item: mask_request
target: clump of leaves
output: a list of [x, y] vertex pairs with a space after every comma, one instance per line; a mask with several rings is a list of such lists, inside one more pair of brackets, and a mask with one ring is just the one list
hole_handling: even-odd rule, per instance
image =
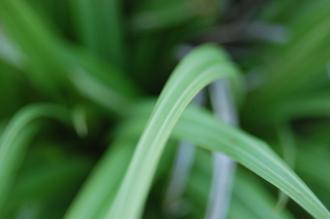
[[[79, 219], [109, 218], [118, 219], [157, 218], [220, 218], [220, 215], [208, 215], [209, 196], [213, 192], [211, 183], [214, 172], [212, 153], [223, 153], [238, 164], [230, 184], [226, 186], [228, 207], [214, 205], [224, 218], [268, 218], [281, 219], [314, 217], [321, 219], [330, 218], [329, 181], [326, 174], [330, 140], [328, 133], [329, 125], [329, 76], [330, 3], [324, 0], [310, 1], [251, 1], [147, 0], [135, 2], [104, 0], [97, 2], [90, 0], [57, 1], [53, 0], [1, 0], [0, 5], [0, 85], [3, 91], [0, 100], [0, 218], [56, 218]], [[240, 121], [240, 127], [231, 127], [224, 119], [213, 115], [211, 106], [219, 90], [206, 88], [211, 84], [225, 79]], [[181, 142], [189, 142], [194, 149], [194, 156], [179, 155], [179, 159], [190, 159], [191, 167], [185, 168], [183, 190], [172, 203], [165, 202], [166, 189], [172, 176], [170, 171], [181, 162], [173, 162]], [[205, 97], [205, 106], [188, 105], [202, 89]]]

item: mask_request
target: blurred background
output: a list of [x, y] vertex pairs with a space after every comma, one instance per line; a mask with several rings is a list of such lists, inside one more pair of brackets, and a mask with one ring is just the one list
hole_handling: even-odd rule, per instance
[[[0, 0], [0, 153], [11, 135], [15, 156], [8, 167], [0, 175], [4, 192], [0, 196], [0, 218], [10, 219], [63, 218], [98, 162], [108, 154], [114, 157], [124, 156], [118, 145], [135, 145], [135, 137], [126, 137], [119, 142], [118, 128], [138, 103], [157, 97], [177, 63], [194, 47], [206, 43], [213, 43], [227, 51], [244, 76], [244, 96], [237, 107], [241, 129], [267, 142], [309, 186], [326, 206], [330, 208], [330, 178], [328, 174], [330, 166], [330, 83], [330, 1], [325, 0], [147, 0]], [[212, 156], [201, 148], [197, 150], [184, 193], [174, 206], [166, 206], [163, 199], [170, 178], [178, 142], [172, 141], [162, 161], [142, 218], [204, 218], [211, 178]], [[272, 186], [239, 165], [233, 186], [232, 198], [228, 219], [266, 218], [311, 218], [305, 211], [284, 197]], [[53, 106], [41, 107], [37, 103], [50, 103], [64, 106], [69, 112], [69, 122], [62, 122], [62, 111]], [[130, 149], [122, 160], [128, 162], [132, 153]], [[117, 171], [125, 172], [125, 166], [118, 166]], [[211, 109], [209, 101], [206, 97], [206, 108]], [[6, 159], [0, 154], [0, 160]]]

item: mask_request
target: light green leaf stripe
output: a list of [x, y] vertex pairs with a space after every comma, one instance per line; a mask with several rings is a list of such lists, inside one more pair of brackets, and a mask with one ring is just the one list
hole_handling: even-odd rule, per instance
[[[287, 165], [273, 152], [269, 148], [265, 143], [236, 130], [225, 125], [226, 124], [217, 123], [210, 117], [206, 117], [202, 115], [192, 114], [188, 120], [192, 120], [190, 125], [182, 128], [186, 131], [180, 135], [183, 138], [188, 138], [188, 134], [190, 135], [189, 139], [197, 144], [203, 145], [203, 147], [212, 151], [221, 151], [248, 168], [266, 180], [275, 185], [299, 204], [315, 217], [321, 219], [330, 218], [330, 215], [328, 211], [311, 191]], [[220, 139], [218, 134], [222, 132], [223, 138]], [[206, 123], [203, 127], [201, 123]], [[181, 130], [179, 126], [177, 130]]]
[[[173, 138], [180, 140], [187, 140], [197, 145], [201, 145], [205, 148], [214, 152], [222, 152], [229, 156], [237, 162], [242, 164], [280, 189], [294, 200], [316, 218], [323, 219], [330, 218], [329, 212], [295, 173], [293, 173], [285, 163], [280, 160], [277, 155], [272, 152], [266, 144], [242, 132], [216, 120], [210, 113], [189, 107], [177, 124], [173, 131]], [[146, 122], [152, 106], [151, 104], [143, 104], [134, 110], [134, 115], [118, 129], [118, 133], [117, 142], [116, 146], [110, 148], [98, 164], [74, 203], [66, 218], [75, 219], [90, 219], [95, 218], [96, 212], [103, 211], [104, 206], [107, 208], [112, 205], [112, 202], [126, 167], [127, 163], [131, 156], [131, 147], [126, 143], [140, 135]], [[115, 169], [120, 166], [122, 171]]]
[[32, 105], [27, 107], [23, 109], [10, 121], [8, 125], [5, 129], [0, 138], [0, 199], [0, 211], [3, 206], [8, 194], [16, 172], [20, 165], [23, 158], [29, 141], [33, 134], [36, 130], [36, 125], [37, 119], [43, 117], [57, 119], [66, 122], [70, 120], [70, 113], [65, 109], [57, 105], [47, 104], [41, 104], [37, 105]]
[[[115, 200], [108, 213], [106, 218], [125, 218], [130, 219], [139, 218], [149, 188], [151, 183], [154, 172], [166, 141], [169, 136], [172, 129], [182, 113], [184, 109], [192, 98], [203, 85], [207, 84], [208, 80], [200, 77], [199, 73], [194, 65], [194, 71], [189, 71], [190, 69], [184, 65], [190, 63], [199, 56], [204, 58], [206, 49], [212, 49], [209, 47], [203, 47], [196, 50], [191, 54], [181, 63], [165, 88], [146, 127], [140, 140], [127, 173]], [[222, 151], [243, 164], [268, 181], [277, 186], [317, 218], [330, 218], [330, 216], [327, 210], [301, 180], [297, 177], [290, 170], [273, 152], [266, 147], [261, 142], [257, 144], [249, 139], [244, 139], [248, 142], [238, 142], [234, 141], [220, 142], [215, 141], [213, 145], [217, 145], [221, 143], [229, 146], [241, 143], [250, 144], [252, 151], [246, 151], [238, 147], [230, 151]], [[224, 62], [216, 68], [209, 64], [201, 72], [209, 73], [211, 81], [217, 79], [216, 75], [211, 75], [216, 71], [222, 72], [231, 69], [222, 69]], [[213, 127], [197, 130], [197, 133], [190, 133], [192, 139], [199, 133], [205, 132], [205, 135], [210, 135], [209, 130]], [[194, 139], [197, 143], [204, 144], [208, 142], [198, 142], [202, 139]], [[306, 194], [304, 196], [300, 195], [303, 190]], [[213, 151], [220, 148], [208, 148]], [[270, 161], [269, 166], [263, 164]], [[198, 66], [199, 62], [195, 61], [194, 64]], [[196, 126], [190, 126], [189, 128], [193, 129]], [[260, 156], [265, 159], [256, 159]], [[224, 75], [219, 74], [218, 78]], [[210, 136], [211, 139], [217, 136]], [[125, 210], [127, 207], [130, 211]], [[261, 145], [260, 149], [257, 145]]]
[[[179, 122], [173, 131], [173, 137], [175, 138], [188, 140], [194, 144], [200, 145], [204, 148], [213, 152], [222, 152], [277, 187], [294, 200], [312, 215], [316, 218], [321, 219], [330, 218], [330, 213], [323, 205], [313, 193], [291, 169], [271, 150], [267, 144], [243, 132], [229, 126], [217, 120], [208, 113], [190, 107], [183, 115]], [[136, 113], [136, 120], [132, 120], [126, 123], [122, 128], [121, 132], [125, 132], [129, 136], [140, 135], [143, 122], [142, 116]], [[147, 115], [146, 111], [144, 114]]]
[[112, 205], [106, 215], [106, 218], [119, 219], [132, 219], [140, 217], [156, 168], [162, 154], [165, 145], [175, 125], [186, 107], [195, 95], [204, 87], [208, 84], [222, 77], [227, 77], [233, 79], [235, 88], [237, 88], [239, 81], [237, 69], [233, 66], [224, 53], [209, 44], [196, 49], [187, 56], [178, 66], [169, 80], [162, 93], [158, 101], [147, 125], [140, 139], [124, 180]]

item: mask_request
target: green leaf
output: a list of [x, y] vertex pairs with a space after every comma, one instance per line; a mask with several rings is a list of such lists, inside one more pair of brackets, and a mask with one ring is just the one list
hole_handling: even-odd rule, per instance
[[[290, 197], [316, 218], [322, 219], [325, 218], [330, 218], [330, 214], [328, 211], [318, 199], [302, 181], [265, 143], [243, 132], [229, 126], [217, 120], [208, 113], [195, 109], [189, 109], [184, 115], [173, 131], [173, 137], [187, 140], [193, 143], [213, 152], [221, 152], [227, 155], [231, 158], [249, 169], [280, 189], [284, 193]], [[131, 130], [130, 136], [139, 134], [142, 128], [143, 120], [141, 115], [136, 114], [137, 119], [130, 121], [124, 125], [123, 129]], [[148, 114], [144, 110], [144, 115]]]
[[[18, 177], [17, 183], [14, 184], [13, 191], [8, 200], [5, 210], [8, 211], [14, 211], [24, 204], [28, 205], [31, 200], [38, 200], [45, 204], [53, 200], [65, 191], [74, 190], [86, 175], [91, 166], [91, 163], [85, 159], [68, 157], [70, 158], [60, 159], [56, 165], [51, 165], [46, 162], [36, 168], [29, 168], [28, 170]], [[35, 154], [32, 154], [31, 159], [35, 158]]]
[[75, 28], [77, 29], [78, 35], [83, 44], [92, 52], [106, 59], [110, 59], [111, 62], [117, 66], [124, 67], [124, 41], [121, 12], [121, 1], [115, 0], [102, 0], [97, 2], [90, 0], [71, 0], [71, 7], [73, 12], [75, 23]]
[[98, 163], [92, 172], [87, 181], [69, 208], [64, 218], [67, 219], [90, 219], [95, 218], [99, 215], [104, 203], [111, 202], [117, 190], [124, 175], [127, 168], [127, 164], [133, 153], [132, 140], [128, 138], [123, 140], [119, 140], [112, 144], [103, 156], [102, 160]]
[[311, 118], [326, 117], [330, 115], [330, 96], [328, 92], [317, 92], [317, 93], [298, 95], [283, 101], [281, 104], [268, 108], [266, 105], [264, 108], [264, 112], [269, 116], [259, 123], [275, 123], [288, 122], [294, 120], [306, 118]]
[[[296, 174], [294, 174], [286, 164], [273, 152], [269, 148], [265, 143], [259, 140], [216, 120], [210, 113], [189, 107], [173, 131], [173, 137], [180, 140], [187, 140], [193, 143], [213, 152], [222, 152], [274, 185], [294, 200], [316, 218], [322, 219], [326, 218], [330, 218], [330, 215], [328, 211]], [[102, 206], [108, 207], [112, 205], [113, 196], [116, 194], [117, 189], [112, 186], [108, 189], [110, 185], [115, 182], [119, 186], [123, 173], [126, 168], [122, 168], [119, 173], [115, 167], [126, 165], [132, 153], [121, 156], [110, 149], [98, 165], [97, 172], [90, 177], [89, 182], [95, 182], [86, 185], [85, 189], [89, 191], [84, 200], [80, 200], [80, 207], [78, 204], [75, 210], [77, 214], [73, 217], [67, 217], [72, 219], [79, 218], [79, 212], [101, 211]], [[118, 131], [118, 137], [125, 140], [135, 138], [141, 133], [151, 108], [149, 104], [135, 109], [133, 117], [123, 124]], [[112, 158], [117, 160], [116, 164], [106, 161], [112, 153]], [[123, 144], [116, 150], [125, 150], [125, 144]], [[85, 218], [94, 218], [92, 217], [82, 217]], [[91, 196], [95, 198], [88, 199]], [[103, 180], [106, 178], [111, 180]]]
[[233, 79], [234, 88], [238, 88], [238, 78], [237, 69], [233, 66], [224, 53], [212, 46], [208, 45], [197, 48], [184, 59], [175, 70], [165, 87], [158, 101], [147, 125], [139, 141], [135, 152], [127, 173], [112, 206], [107, 213], [107, 218], [124, 218], [131, 219], [140, 217], [144, 203], [148, 193], [158, 162], [173, 128], [186, 107], [195, 95], [204, 87], [213, 81], [223, 77], [228, 77]]
[[[65, 219], [86, 219], [99, 218], [107, 208], [108, 203], [112, 203], [112, 202], [128, 167], [129, 161], [132, 157], [137, 136], [127, 136], [125, 132], [118, 135], [114, 141], [109, 147], [101, 159], [95, 166], [93, 170], [64, 216]], [[168, 150], [163, 156], [157, 177], [162, 176], [164, 171], [168, 165], [165, 163], [173, 161], [172, 160], [169, 155], [171, 154], [171, 150]], [[170, 149], [175, 147], [169, 147]]]
[[[48, 27], [26, 2], [19, 0], [5, 0], [0, 2], [0, 17], [5, 29], [12, 41], [16, 43], [19, 48], [19, 52], [23, 54], [23, 61], [19, 62], [19, 67], [27, 70], [24, 71], [34, 84], [37, 87], [44, 93], [61, 100], [66, 99], [70, 100], [77, 95], [74, 91], [77, 90], [79, 94], [121, 115], [125, 110], [126, 104], [132, 102], [131, 97], [135, 95], [139, 92], [122, 71], [110, 64], [105, 64], [88, 53], [80, 51], [58, 37], [51, 28]], [[69, 95], [64, 96], [63, 92]]]
[[1, 177], [0, 186], [0, 209], [2, 208], [5, 201], [10, 190], [11, 185], [15, 177], [17, 171], [21, 164], [29, 142], [35, 131], [38, 126], [38, 119], [43, 117], [56, 119], [62, 121], [66, 122], [70, 121], [70, 115], [68, 111], [64, 108], [60, 106], [56, 105], [48, 104], [41, 104], [39, 105], [32, 105], [27, 107], [23, 109], [13, 117], [5, 129], [0, 139], [0, 179]]
[[[240, 168], [239, 167], [233, 185], [233, 199], [231, 203], [229, 218], [244, 218], [248, 215], [254, 215], [246, 218], [257, 218], [261, 219], [268, 218], [276, 219], [285, 218], [293, 218], [284, 210], [279, 212], [274, 209], [276, 201], [268, 190], [265, 189], [261, 183], [257, 181], [256, 177], [252, 177]], [[198, 150], [196, 158], [196, 167], [194, 170], [187, 189], [187, 192], [190, 198], [195, 202], [200, 202], [205, 207], [208, 199], [209, 189], [211, 184], [212, 168], [211, 170], [212, 158], [211, 153], [206, 153], [206, 151]], [[245, 210], [242, 212], [238, 209]], [[245, 215], [244, 216], [244, 212], [249, 214]], [[199, 200], [195, 200], [197, 196]]]
[[260, 112], [264, 109], [257, 109], [262, 105], [271, 108], [295, 94], [299, 94], [303, 91], [318, 87], [325, 78], [325, 70], [330, 58], [329, 46], [330, 32], [329, 26], [330, 22], [330, 17], [329, 13], [330, 5], [328, 1], [317, 1], [306, 5], [305, 10], [299, 10], [299, 13], [292, 19], [288, 22], [293, 22], [292, 28], [293, 35], [290, 41], [283, 46], [278, 47], [276, 51], [270, 50], [271, 55], [267, 64], [263, 66], [264, 70], [267, 75], [267, 80], [251, 95], [250, 107], [256, 106], [250, 111], [256, 111]]

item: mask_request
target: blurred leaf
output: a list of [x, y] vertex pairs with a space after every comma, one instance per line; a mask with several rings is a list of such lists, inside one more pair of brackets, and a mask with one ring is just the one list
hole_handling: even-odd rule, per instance
[[[234, 88], [238, 89], [239, 82], [237, 70], [231, 63], [223, 52], [211, 46], [202, 46], [190, 53], [181, 63], [176, 69], [164, 89], [145, 129], [138, 143], [136, 151], [130, 164], [126, 175], [112, 206], [110, 207], [106, 217], [117, 218], [139, 218], [142, 212], [142, 208], [152, 181], [153, 176], [167, 140], [172, 130], [185, 108], [196, 94], [205, 86], [213, 81], [222, 77], [227, 77], [233, 80]], [[128, 207], [131, 211], [124, 211]]]
[[3, 206], [5, 201], [10, 190], [11, 185], [15, 177], [17, 171], [21, 164], [29, 142], [34, 133], [38, 127], [36, 123], [39, 118], [46, 117], [57, 119], [61, 121], [67, 122], [69, 114], [63, 107], [56, 105], [34, 105], [23, 109], [12, 119], [5, 129], [1, 137], [0, 148], [0, 178], [2, 179], [0, 182], [0, 210]]

